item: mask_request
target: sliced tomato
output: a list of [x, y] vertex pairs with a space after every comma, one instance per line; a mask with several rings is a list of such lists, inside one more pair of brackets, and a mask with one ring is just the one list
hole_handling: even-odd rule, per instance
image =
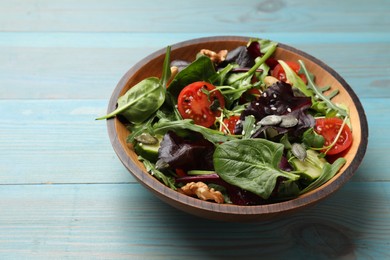
[[222, 132], [226, 134], [234, 134], [234, 130], [238, 121], [241, 118], [238, 116], [231, 116], [229, 117], [224, 119], [223, 122]]
[[[335, 117], [331, 118], [324, 118], [316, 119], [316, 122], [314, 130], [319, 134], [323, 136], [325, 140], [324, 147], [328, 146], [333, 143], [338, 134], [343, 123], [342, 119]], [[335, 144], [327, 153], [327, 155], [333, 155], [342, 152], [351, 146], [352, 142], [352, 133], [348, 125], [344, 125], [340, 135]]]
[[[273, 70], [272, 71], [272, 76], [278, 79], [278, 80], [286, 82], [287, 79], [286, 76], [285, 72], [283, 68], [280, 64], [277, 64]], [[307, 79], [305, 75], [301, 73], [299, 73], [300, 69], [300, 65], [298, 63], [290, 61], [285, 61], [286, 64], [302, 79], [305, 84], [307, 84]]]
[[220, 108], [224, 108], [225, 104], [225, 101], [220, 91], [215, 88], [212, 84], [206, 82], [200, 81], [187, 85], [180, 93], [178, 99], [178, 109], [181, 115], [185, 119], [193, 119], [194, 123], [205, 127], [209, 127], [213, 125], [215, 121], [216, 117], [220, 116], [221, 113]]
[[182, 169], [175, 169], [175, 171], [178, 177], [183, 177], [188, 176], [184, 170]]

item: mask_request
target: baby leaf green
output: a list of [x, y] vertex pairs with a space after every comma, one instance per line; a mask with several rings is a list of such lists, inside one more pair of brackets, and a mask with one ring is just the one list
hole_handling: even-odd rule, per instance
[[166, 92], [166, 84], [170, 75], [169, 61], [170, 59], [170, 46], [167, 46], [166, 53], [163, 66], [162, 76], [160, 80], [156, 77], [151, 77], [144, 79], [129, 89], [124, 95], [119, 97], [117, 103], [117, 108], [110, 113], [102, 117], [96, 118], [99, 120], [111, 118], [119, 114], [125, 117], [130, 122], [135, 124], [144, 122], [147, 119], [161, 107], [165, 100]]
[[298, 180], [299, 176], [288, 172], [282, 171], [278, 166], [282, 156], [284, 147], [282, 144], [272, 142], [265, 139], [237, 139], [218, 145], [213, 155], [213, 159], [215, 170], [222, 179], [231, 184], [239, 187], [245, 190], [255, 193], [264, 199], [268, 199], [276, 186], [277, 177], [282, 177], [292, 181]]
[[96, 119], [105, 119], [113, 117], [118, 114], [122, 115], [129, 121], [133, 123], [141, 123], [144, 121], [156, 111], [157, 111], [164, 102], [165, 98], [165, 88], [161, 84], [160, 80], [155, 77], [151, 77], [143, 80], [131, 88], [122, 96], [118, 98], [118, 105], [117, 109], [105, 116]]
[[216, 76], [216, 72], [213, 64], [209, 57], [205, 56], [201, 56], [194, 61], [184, 69], [177, 74], [168, 87], [168, 91], [175, 97], [177, 97], [182, 89], [189, 84], [198, 81], [208, 81]]

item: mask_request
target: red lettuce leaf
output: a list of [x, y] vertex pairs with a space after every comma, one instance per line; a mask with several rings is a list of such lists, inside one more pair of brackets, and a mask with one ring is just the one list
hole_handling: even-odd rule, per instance
[[208, 141], [201, 136], [195, 133], [194, 132], [190, 139], [186, 139], [178, 135], [172, 131], [168, 131], [164, 136], [159, 148], [158, 155], [158, 160], [163, 162], [169, 165], [169, 168], [175, 169], [177, 168], [185, 170], [214, 170], [212, 159], [213, 154], [215, 149], [214, 144]]
[[[291, 85], [282, 81], [278, 81], [266, 89], [258, 99], [251, 102], [248, 106], [242, 113], [240, 117], [242, 123], [245, 119], [245, 117], [250, 115], [254, 116], [257, 122], [269, 115], [284, 115], [288, 114], [293, 116], [298, 120], [298, 124], [293, 127], [285, 128], [277, 126], [272, 126], [277, 132], [279, 134], [289, 133], [293, 136], [297, 136], [307, 129], [314, 126], [314, 118], [306, 112], [311, 106], [312, 102], [310, 97], [305, 97], [295, 96]], [[271, 126], [263, 126], [254, 133], [251, 137], [261, 137], [265, 130], [271, 127]], [[237, 124], [235, 131], [235, 134], [240, 134], [242, 131], [242, 124]]]

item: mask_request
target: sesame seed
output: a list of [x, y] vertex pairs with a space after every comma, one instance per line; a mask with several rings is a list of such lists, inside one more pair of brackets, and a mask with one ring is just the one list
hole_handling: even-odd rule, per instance
[[289, 112], [293, 111], [291, 109], [291, 108], [288, 107], [287, 110]]

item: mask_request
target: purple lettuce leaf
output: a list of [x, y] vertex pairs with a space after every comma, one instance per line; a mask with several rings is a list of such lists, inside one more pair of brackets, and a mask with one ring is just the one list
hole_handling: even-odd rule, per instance
[[260, 97], [256, 100], [250, 103], [246, 110], [241, 114], [241, 118], [243, 121], [247, 115], [252, 115], [259, 121], [264, 117], [268, 115], [283, 115], [291, 112], [300, 108], [309, 108], [311, 105], [311, 97], [297, 97], [295, 96], [291, 85], [282, 81], [278, 81], [266, 89]]
[[259, 57], [263, 56], [263, 53], [261, 53], [260, 43], [257, 41], [251, 41], [248, 47], [246, 48], [249, 55], [254, 59], [257, 59], [255, 58]]
[[218, 65], [221, 67], [225, 67], [228, 63], [238, 64], [239, 68], [250, 68], [255, 64], [255, 60], [257, 57], [261, 57], [263, 55], [260, 50], [260, 43], [257, 41], [252, 41], [249, 45], [248, 47], [244, 46], [240, 46], [236, 48], [229, 52], [225, 60], [222, 64]]
[[169, 168], [175, 169], [177, 168], [185, 170], [213, 170], [214, 168], [212, 158], [215, 148], [213, 143], [209, 142], [200, 135], [193, 134], [191, 139], [186, 139], [182, 137], [171, 131], [164, 135], [164, 136], [159, 148], [158, 155], [158, 160], [163, 162], [169, 165]]
[[279, 168], [285, 171], [286, 171], [290, 172], [294, 170], [290, 163], [288, 161], [286, 157], [286, 156], [283, 155], [279, 164]]
[[[303, 97], [295, 96], [291, 85], [282, 81], [278, 81], [266, 89], [258, 99], [251, 102], [248, 106], [242, 113], [240, 117], [242, 123], [245, 119], [245, 117], [250, 115], [254, 116], [257, 123], [263, 118], [269, 115], [289, 115], [293, 116], [298, 120], [298, 124], [293, 127], [265, 126], [260, 127], [251, 137], [255, 138], [258, 137], [262, 137], [265, 131], [270, 128], [275, 129], [278, 135], [282, 134], [289, 133], [293, 136], [298, 136], [305, 130], [313, 126], [314, 126], [314, 119], [311, 115], [307, 113], [307, 109], [311, 107], [312, 102], [310, 97]], [[240, 134], [242, 131], [242, 124], [237, 124], [235, 131], [235, 134]]]

